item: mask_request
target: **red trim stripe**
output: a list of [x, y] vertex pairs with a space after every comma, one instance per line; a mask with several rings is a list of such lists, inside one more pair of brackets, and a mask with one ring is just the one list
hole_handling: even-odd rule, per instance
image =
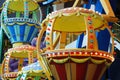
[[76, 74], [76, 80], [85, 80], [85, 78], [87, 70], [87, 65], [89, 64], [85, 63], [79, 63], [81, 64], [77, 63], [76, 66], [76, 71], [77, 69]]
[[55, 64], [56, 69], [58, 73], [60, 80], [67, 80], [67, 77], [65, 68], [65, 64]]
[[105, 64], [104, 62], [103, 64], [101, 64], [97, 65], [97, 67], [92, 80], [97, 80], [99, 77], [102, 71], [106, 65]]

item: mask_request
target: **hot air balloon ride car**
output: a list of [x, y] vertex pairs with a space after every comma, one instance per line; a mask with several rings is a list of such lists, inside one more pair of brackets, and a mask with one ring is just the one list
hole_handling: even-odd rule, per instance
[[[71, 8], [66, 8], [50, 13], [42, 23], [42, 29], [40, 33], [39, 32], [37, 47], [40, 65], [41, 63], [44, 69], [49, 80], [52, 80], [51, 75], [54, 79], [59, 80], [100, 80], [103, 74], [107, 68], [114, 60], [113, 54], [114, 50], [113, 41], [113, 35], [109, 28], [108, 23], [100, 14], [89, 9], [82, 8], [78, 7], [69, 7]], [[38, 51], [40, 51], [39, 46], [41, 44], [42, 34], [45, 33], [46, 33], [45, 39], [46, 41], [46, 45], [45, 49], [41, 52]]]
[[[2, 28], [6, 34], [8, 38], [11, 42], [13, 47], [9, 49], [8, 50], [5, 54], [5, 57], [2, 64], [2, 78], [5, 79], [13, 79], [17, 77], [18, 71], [20, 71], [22, 68], [25, 61], [26, 60], [27, 60], [29, 65], [35, 61], [33, 60], [37, 58], [37, 55], [36, 48], [30, 45], [31, 42], [34, 37], [36, 37], [37, 34], [40, 28], [40, 22], [42, 18], [41, 14], [41, 10], [38, 4], [33, 0], [6, 0], [4, 4], [5, 4], [1, 13], [1, 24]], [[13, 64], [10, 64], [10, 62], [12, 59], [16, 59], [18, 68], [19, 69], [10, 71], [10, 66]]]

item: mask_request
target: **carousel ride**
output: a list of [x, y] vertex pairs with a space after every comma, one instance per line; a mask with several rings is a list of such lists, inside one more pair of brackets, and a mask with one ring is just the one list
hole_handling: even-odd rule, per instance
[[[2, 78], [5, 79], [13, 79], [17, 77], [18, 76], [18, 72], [22, 70], [22, 67], [24, 67], [24, 63], [27, 61], [28, 66], [29, 65], [35, 61], [33, 60], [37, 58], [37, 55], [36, 48], [30, 45], [29, 45], [34, 37], [35, 37], [38, 32], [40, 28], [40, 23], [39, 23], [41, 20], [41, 13], [39, 5], [35, 1], [31, 0], [6, 0], [5, 3], [4, 7], [1, 13], [1, 24], [2, 28], [11, 42], [13, 47], [9, 49], [8, 50], [5, 54], [5, 57], [2, 64]], [[11, 64], [10, 64], [12, 60], [16, 60], [17, 62], [17, 69], [13, 70], [11, 70]]]
[[[59, 10], [48, 15], [46, 19], [43, 21], [42, 25], [42, 29], [39, 35], [38, 40], [38, 47], [40, 44], [42, 35], [46, 30], [46, 47], [41, 54], [38, 52], [39, 60], [41, 65], [45, 67], [42, 69], [46, 70], [46, 74], [49, 79], [49, 80], [53, 80], [48, 76], [52, 76], [56, 79], [54, 80], [100, 80], [107, 67], [114, 61], [113, 53], [114, 51], [113, 41], [113, 37], [112, 33], [108, 27], [108, 24], [106, 20], [99, 14], [94, 12], [94, 11], [82, 8], [77, 7], [71, 8], [64, 8], [66, 9]], [[109, 42], [112, 41], [112, 44]], [[38, 50], [40, 49], [38, 48], [37, 48]], [[65, 74], [60, 74], [63, 73]]]
[[[80, 1], [86, 1], [84, 0], [76, 0], [76, 1], [73, 5], [73, 7], [63, 9], [50, 13], [42, 22], [42, 27], [38, 37], [35, 41], [37, 40], [37, 48], [33, 46], [29, 45], [38, 32], [40, 28], [39, 20], [40, 22], [42, 18], [38, 17], [39, 16], [41, 17], [41, 12], [39, 7], [37, 3], [32, 0], [16, 0], [18, 1], [11, 0], [7, 0], [5, 3], [4, 7], [1, 14], [1, 21], [2, 28], [11, 42], [13, 46], [13, 48], [8, 49], [8, 50], [5, 54], [5, 58], [2, 64], [2, 78], [5, 79], [11, 79], [24, 80], [28, 79], [33, 80], [31, 79], [40, 80], [46, 79], [51, 80], [101, 80], [101, 78], [106, 69], [109, 67], [114, 60], [114, 55], [113, 57], [114, 50], [114, 46], [113, 35], [109, 28], [108, 22], [110, 21], [113, 22], [117, 21], [117, 20], [113, 14], [109, 14], [110, 12], [106, 15], [102, 15], [99, 13], [92, 10], [78, 7], [74, 7], [79, 3], [83, 3]], [[18, 69], [12, 70], [10, 70], [11, 63], [10, 65], [11, 60], [16, 60], [17, 62]], [[39, 46], [43, 43], [41, 41], [45, 41], [44, 48]], [[23, 65], [27, 59], [28, 63], [28, 66]], [[55, 2], [51, 0], [52, 5], [53, 4], [59, 4], [59, 3]], [[34, 61], [37, 57], [38, 58], [39, 62], [34, 62]], [[60, 3], [63, 2], [68, 2], [66, 1], [61, 1]], [[21, 2], [22, 6], [17, 4], [20, 4]], [[45, 40], [43, 40], [44, 38], [45, 36]], [[39, 3], [40, 0], [38, 0]], [[49, 0], [48, 3], [49, 5]], [[107, 11], [109, 10], [104, 10]], [[42, 34], [47, 34], [45, 35]]]

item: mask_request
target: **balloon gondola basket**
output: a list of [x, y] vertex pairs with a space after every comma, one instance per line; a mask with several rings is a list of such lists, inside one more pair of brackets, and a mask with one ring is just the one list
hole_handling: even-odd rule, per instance
[[[86, 9], [77, 7], [70, 7], [72, 8], [67, 8], [56, 11], [49, 14], [43, 22], [42, 25], [42, 29], [39, 35], [38, 40], [38, 44], [37, 48], [39, 51], [39, 45], [41, 42], [42, 35], [45, 31], [46, 35], [45, 37], [46, 45], [45, 50], [42, 51], [44, 52], [38, 53], [40, 64], [42, 64], [47, 67], [44, 68], [44, 70], [46, 70], [47, 77], [52, 76], [57, 80], [100, 80], [105, 71], [110, 65], [114, 60], [113, 54], [114, 48], [112, 44], [113, 44], [113, 36], [109, 28], [108, 27], [107, 21], [101, 16], [102, 15], [91, 10]], [[48, 78], [51, 80], [53, 79]]]
[[[18, 71], [21, 71], [22, 69], [23, 66], [24, 68], [24, 64], [25, 60], [28, 60], [28, 63], [26, 64], [30, 64], [34, 62], [34, 59], [38, 58], [37, 57], [37, 55], [36, 48], [32, 46], [28, 45], [23, 45], [21, 46], [9, 49], [5, 54], [6, 57], [5, 58], [2, 64], [2, 75], [3, 73], [2, 77], [5, 79], [7, 79], [16, 78], [18, 75]], [[10, 64], [12, 59], [16, 59], [17, 61], [17, 67], [18, 65], [17, 71], [15, 70], [10, 70], [11, 68], [11, 64]], [[14, 63], [16, 63], [15, 61]]]
[[[37, 59], [37, 53], [36, 48], [30, 45], [31, 42], [34, 37], [36, 37], [38, 32], [40, 28], [40, 22], [42, 18], [41, 14], [41, 10], [38, 4], [33, 0], [7, 0], [3, 3], [6, 5], [3, 5], [3, 9], [1, 13], [1, 24], [2, 28], [4, 31], [6, 35], [12, 44], [12, 48], [8, 49], [9, 50], [5, 53], [5, 57], [2, 64], [2, 78], [5, 79], [9, 79], [16, 78], [18, 76], [18, 72], [22, 70], [22, 67], [24, 67], [24, 63], [26, 63], [26, 65], [31, 64], [34, 62], [34, 59]], [[16, 69], [11, 69], [11, 66], [15, 68]], [[12, 61], [13, 63], [10, 62]]]

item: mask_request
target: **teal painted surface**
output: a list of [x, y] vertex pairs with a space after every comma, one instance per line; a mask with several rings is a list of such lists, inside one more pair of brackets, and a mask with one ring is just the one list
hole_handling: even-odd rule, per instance
[[0, 63], [2, 63], [3, 55], [3, 48], [2, 50], [3, 44], [3, 31], [0, 27]]

